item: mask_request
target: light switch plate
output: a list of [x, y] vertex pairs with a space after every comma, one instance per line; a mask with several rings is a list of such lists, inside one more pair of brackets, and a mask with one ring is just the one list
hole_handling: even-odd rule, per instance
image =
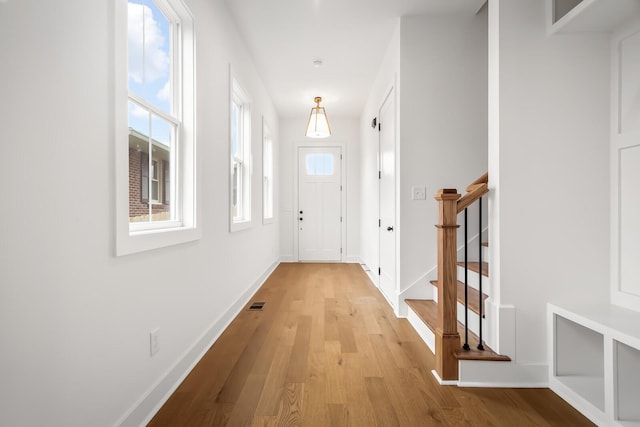
[[412, 200], [426, 200], [426, 187], [424, 186], [413, 186], [412, 189]]

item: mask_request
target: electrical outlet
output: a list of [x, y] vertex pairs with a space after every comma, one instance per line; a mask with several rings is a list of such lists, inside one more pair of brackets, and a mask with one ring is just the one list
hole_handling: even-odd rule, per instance
[[152, 357], [159, 352], [159, 329], [157, 328], [150, 332], [150, 356]]
[[426, 187], [424, 186], [413, 186], [412, 189], [412, 200], [426, 200]]

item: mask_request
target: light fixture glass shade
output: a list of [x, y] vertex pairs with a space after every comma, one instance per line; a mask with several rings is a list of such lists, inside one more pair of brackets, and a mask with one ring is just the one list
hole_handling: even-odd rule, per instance
[[317, 105], [311, 109], [310, 117], [309, 118], [305, 136], [313, 138], [324, 138], [331, 135], [331, 131], [324, 107], [320, 107], [321, 97], [316, 97], [314, 100]]

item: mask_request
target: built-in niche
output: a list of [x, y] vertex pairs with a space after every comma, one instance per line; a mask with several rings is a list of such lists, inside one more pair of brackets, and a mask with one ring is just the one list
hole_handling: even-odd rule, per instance
[[556, 315], [554, 320], [555, 326], [555, 378], [600, 410], [604, 412], [604, 340], [602, 334], [563, 317]]
[[577, 304], [570, 306], [561, 306], [548, 303], [548, 314], [550, 362], [549, 387], [594, 422], [599, 425], [640, 426], [640, 406], [637, 401], [640, 394], [640, 331], [637, 326], [640, 322], [640, 313], [606, 303], [596, 305]]
[[616, 385], [615, 389], [617, 406], [616, 411], [616, 420], [628, 423], [640, 423], [640, 407], [638, 400], [640, 393], [640, 350], [637, 349], [618, 341], [614, 341], [615, 350], [615, 369]]

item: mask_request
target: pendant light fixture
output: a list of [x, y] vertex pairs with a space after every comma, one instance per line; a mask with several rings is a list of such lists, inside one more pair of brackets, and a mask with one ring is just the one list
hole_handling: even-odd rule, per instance
[[315, 97], [313, 102], [316, 102], [316, 106], [312, 107], [305, 136], [313, 138], [324, 138], [331, 135], [331, 131], [324, 107], [320, 107], [321, 97]]

